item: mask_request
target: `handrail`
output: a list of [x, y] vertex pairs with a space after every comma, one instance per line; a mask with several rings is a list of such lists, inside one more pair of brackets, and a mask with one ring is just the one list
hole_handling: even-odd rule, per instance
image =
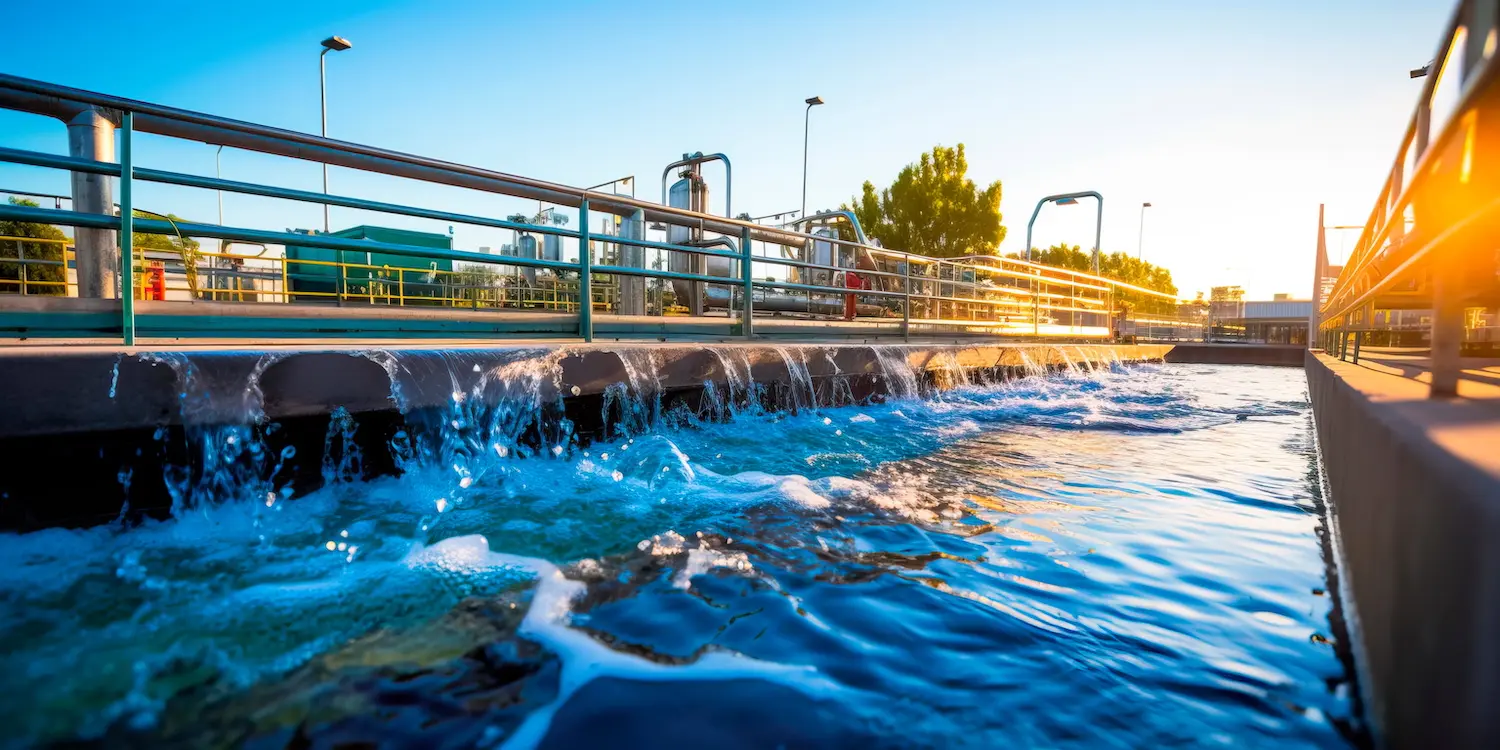
[[[1472, 127], [1461, 114], [1472, 108], [1481, 93], [1494, 83], [1497, 67], [1484, 58], [1474, 61], [1459, 59], [1462, 89], [1457, 104], [1435, 140], [1430, 137], [1431, 99], [1447, 69], [1461, 30], [1469, 35], [1462, 22], [1468, 2], [1460, 2], [1449, 19], [1434, 59], [1436, 68], [1428, 73], [1414, 111], [1403, 134], [1393, 166], [1388, 172], [1377, 200], [1355, 246], [1327, 297], [1318, 307], [1322, 328], [1339, 327], [1343, 318], [1398, 282], [1436, 243], [1428, 241], [1361, 291], [1353, 288], [1365, 275], [1379, 253], [1399, 246], [1390, 243], [1392, 231], [1398, 227], [1403, 231], [1399, 242], [1405, 244], [1405, 211], [1430, 178], [1435, 162], [1462, 130]], [[1404, 187], [1406, 155], [1415, 148], [1410, 180]], [[1452, 232], [1440, 231], [1437, 236], [1449, 236]]]
[[[190, 111], [8, 75], [0, 73], [0, 107], [67, 120], [90, 107], [134, 112], [136, 130], [363, 170], [532, 199], [576, 208], [586, 198], [594, 210], [625, 217], [640, 209], [648, 221], [659, 221], [737, 236], [747, 229], [752, 239], [795, 247], [811, 240], [858, 246], [880, 255], [906, 257], [905, 253], [860, 243], [813, 235], [737, 219], [679, 209], [619, 195], [600, 193], [541, 180]], [[178, 179], [192, 179], [196, 186], [209, 186], [211, 178], [177, 175]], [[486, 220], [483, 225], [497, 226], [496, 220]], [[1118, 283], [1099, 276], [1091, 280]], [[914, 262], [922, 262], [922, 256], [911, 256]], [[173, 174], [156, 172], [156, 178]]]
[[[129, 290], [140, 277], [129, 245], [136, 234], [145, 233], [216, 238], [226, 243], [276, 244], [454, 262], [578, 273], [579, 297], [592, 301], [591, 272], [744, 287], [747, 301], [755, 287], [790, 290], [836, 298], [906, 299], [902, 316], [909, 319], [911, 300], [936, 305], [936, 314], [1009, 316], [1000, 309], [1031, 310], [1038, 326], [1041, 310], [1098, 315], [1111, 314], [1114, 290], [1136, 292], [1170, 300], [1176, 297], [1099, 276], [1006, 258], [930, 258], [871, 245], [861, 231], [856, 242], [796, 231], [804, 221], [780, 228], [492, 171], [0, 74], [0, 107], [67, 119], [89, 109], [102, 108], [106, 117], [120, 120], [123, 164], [0, 147], [0, 161], [115, 177], [121, 180], [121, 203], [127, 205], [134, 180], [292, 200], [566, 238], [578, 242], [579, 258], [569, 262], [337, 237], [135, 217], [127, 207], [121, 215], [0, 205], [0, 218], [121, 233], [123, 277]], [[454, 186], [578, 207], [580, 220], [577, 230], [140, 167], [128, 160], [130, 136], [137, 130]], [[593, 242], [706, 256], [740, 263], [739, 278], [593, 263]], [[586, 217], [591, 210], [622, 216], [631, 214], [723, 235], [683, 244], [623, 236], [590, 234]], [[811, 241], [858, 248], [881, 260], [876, 268], [841, 267], [753, 253], [754, 241], [797, 248]], [[906, 281], [901, 291], [752, 278], [755, 263]], [[668, 168], [715, 159], [729, 160], [721, 154], [695, 155]], [[580, 336], [592, 335], [587, 304], [580, 311]], [[124, 301], [127, 340], [133, 327], [129, 301]], [[744, 334], [750, 334], [750, 305], [746, 303]], [[286, 265], [303, 261], [282, 258], [284, 282], [289, 276]], [[185, 261], [185, 273], [197, 267]], [[726, 212], [732, 206], [726, 189]]]

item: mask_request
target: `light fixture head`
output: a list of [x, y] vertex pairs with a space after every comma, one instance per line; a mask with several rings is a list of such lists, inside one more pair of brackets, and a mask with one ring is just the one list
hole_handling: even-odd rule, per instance
[[341, 37], [334, 35], [322, 41], [320, 45], [331, 51], [342, 51], [350, 49], [353, 45], [349, 41]]
[[805, 102], [808, 106], [816, 106], [821, 105], [825, 103], [820, 96], [813, 96], [813, 97], [806, 99]]

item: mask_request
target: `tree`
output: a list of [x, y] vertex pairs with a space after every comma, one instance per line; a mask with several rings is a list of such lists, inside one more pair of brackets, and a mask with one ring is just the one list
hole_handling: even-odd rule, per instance
[[[176, 252], [180, 257], [191, 295], [196, 298], [199, 292], [198, 281], [198, 262], [200, 258], [200, 243], [194, 238], [177, 234], [169, 235], [136, 232], [133, 238], [133, 247], [136, 252], [152, 250]], [[165, 220], [174, 225], [184, 219], [174, 214], [162, 215], [136, 210], [136, 218], [144, 218]], [[141, 267], [137, 263], [137, 271]]]
[[981, 191], [968, 177], [964, 146], [961, 142], [954, 149], [936, 145], [931, 152], [922, 154], [918, 162], [905, 166], [890, 187], [877, 193], [873, 183], [865, 181], [860, 198], [843, 207], [853, 211], [867, 234], [878, 239], [887, 247], [934, 257], [955, 257], [969, 255], [994, 255], [1006, 234], [1000, 210], [1002, 184], [997, 180]]
[[[0, 259], [18, 259], [24, 256], [28, 260], [47, 261], [49, 264], [25, 263], [26, 294], [66, 295], [66, 283], [67, 273], [64, 263], [65, 246], [58, 241], [67, 241], [67, 236], [53, 225], [28, 222], [0, 221], [0, 236], [53, 240], [53, 242], [26, 242], [14, 240], [0, 240]], [[22, 263], [0, 261], [0, 290], [19, 292], [22, 273]], [[38, 207], [36, 202], [11, 196], [10, 205]], [[13, 280], [8, 284], [4, 280]]]
[[[1175, 295], [1178, 290], [1173, 282], [1170, 270], [1136, 259], [1126, 253], [1116, 252], [1100, 256], [1100, 275], [1121, 282], [1168, 294]], [[1045, 249], [1032, 249], [1032, 261], [1036, 263], [1092, 273], [1092, 254], [1075, 245], [1058, 244]], [[1160, 314], [1171, 314], [1176, 312], [1175, 302], [1129, 290], [1121, 290], [1116, 296], [1116, 302], [1127, 308]], [[1013, 253], [1010, 257], [1023, 258], [1022, 254]]]

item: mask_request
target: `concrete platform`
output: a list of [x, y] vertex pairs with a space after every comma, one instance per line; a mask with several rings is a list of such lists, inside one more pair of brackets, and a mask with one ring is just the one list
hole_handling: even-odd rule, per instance
[[1172, 350], [1167, 357], [1167, 361], [1177, 363], [1206, 364], [1266, 365], [1275, 366], [1303, 367], [1306, 347], [1298, 345], [1251, 344], [1226, 343], [1175, 343]]
[[1458, 399], [1430, 400], [1421, 356], [1366, 351], [1359, 364], [1309, 352], [1306, 365], [1320, 447], [1335, 510], [1346, 598], [1352, 601], [1351, 627], [1362, 646], [1361, 670], [1370, 711], [1388, 746], [1395, 748], [1500, 748], [1500, 606], [1500, 378], [1500, 360], [1468, 360]]

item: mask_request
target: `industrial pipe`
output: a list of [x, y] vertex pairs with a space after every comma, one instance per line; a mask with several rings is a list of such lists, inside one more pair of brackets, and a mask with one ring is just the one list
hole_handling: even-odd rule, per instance
[[725, 196], [726, 202], [725, 217], [733, 219], [732, 208], [732, 168], [729, 158], [724, 153], [716, 153], [705, 155], [700, 152], [689, 157], [667, 165], [664, 170], [662, 180], [662, 197], [661, 202], [663, 206], [667, 205], [668, 180], [672, 170], [682, 167], [695, 165], [711, 161], [722, 161], [726, 169], [726, 187]]

